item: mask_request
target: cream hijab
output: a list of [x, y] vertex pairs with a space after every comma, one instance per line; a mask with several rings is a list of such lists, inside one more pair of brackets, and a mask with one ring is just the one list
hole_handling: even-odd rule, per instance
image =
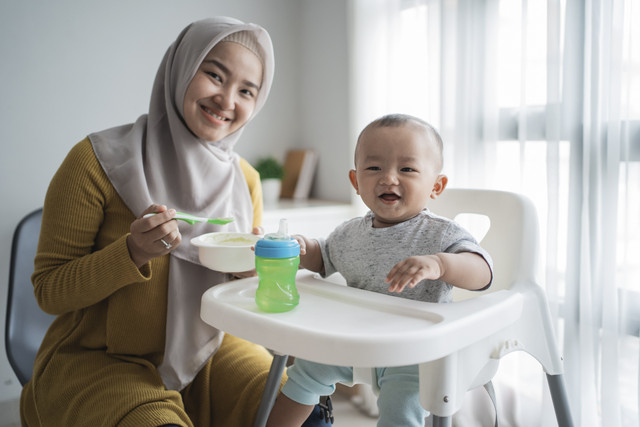
[[[179, 211], [207, 217], [233, 216], [236, 220], [223, 230], [250, 232], [252, 228], [253, 208], [247, 184], [239, 164], [239, 156], [232, 150], [242, 133], [243, 128], [218, 141], [206, 141], [194, 136], [186, 126], [183, 117], [183, 101], [188, 86], [199, 66], [212, 47], [232, 33], [247, 31], [255, 35], [263, 66], [263, 79], [251, 120], [263, 106], [271, 87], [274, 70], [274, 56], [271, 40], [266, 30], [255, 24], [246, 24], [233, 18], [218, 17], [195, 22], [185, 28], [167, 51], [159, 68], [152, 90], [149, 113], [140, 117], [135, 123], [88, 135], [98, 159], [117, 192], [133, 213], [138, 217], [152, 203], [164, 204]], [[190, 244], [191, 237], [223, 228], [208, 224], [190, 225], [179, 223], [183, 243], [171, 253], [168, 287], [167, 328], [164, 360], [158, 369], [168, 389], [180, 390], [189, 384], [219, 346], [224, 334], [204, 323], [200, 318], [200, 299], [205, 290], [228, 279], [225, 274], [209, 270], [199, 264], [197, 249]]]

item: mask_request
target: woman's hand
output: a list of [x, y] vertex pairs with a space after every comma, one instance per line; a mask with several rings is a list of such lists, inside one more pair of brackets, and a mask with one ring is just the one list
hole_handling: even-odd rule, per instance
[[[127, 238], [127, 243], [131, 258], [137, 267], [141, 267], [152, 259], [166, 254], [181, 244], [181, 236], [178, 228], [177, 221], [172, 220], [175, 215], [175, 210], [166, 208], [166, 206], [153, 204], [143, 212], [141, 217], [133, 221], [130, 227], [130, 234]], [[144, 216], [150, 213], [156, 213], [146, 219]]]

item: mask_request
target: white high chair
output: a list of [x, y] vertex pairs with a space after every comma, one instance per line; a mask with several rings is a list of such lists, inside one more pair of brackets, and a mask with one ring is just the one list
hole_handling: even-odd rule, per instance
[[546, 298], [535, 277], [538, 246], [538, 227], [535, 209], [527, 198], [513, 193], [487, 190], [448, 189], [428, 207], [437, 214], [451, 218], [464, 213], [487, 216], [491, 224], [481, 244], [492, 256], [494, 263], [494, 280], [490, 289], [482, 292], [462, 292], [455, 297], [460, 301], [449, 304], [419, 302], [346, 287], [302, 269], [297, 276], [297, 285], [301, 296], [299, 306], [287, 313], [270, 314], [259, 311], [253, 300], [258, 278], [245, 279], [213, 287], [203, 294], [201, 316], [204, 321], [226, 332], [264, 346], [276, 352], [259, 411], [254, 425], [263, 427], [275, 399], [287, 354], [322, 363], [354, 367], [354, 382], [372, 383], [372, 367], [419, 364], [421, 404], [433, 414], [433, 427], [450, 425], [452, 415], [460, 409], [465, 391], [489, 383], [497, 371], [500, 358], [513, 351], [526, 351], [539, 362], [546, 373], [558, 423], [561, 427], [573, 425], [564, 386], [562, 361], [555, 341]]

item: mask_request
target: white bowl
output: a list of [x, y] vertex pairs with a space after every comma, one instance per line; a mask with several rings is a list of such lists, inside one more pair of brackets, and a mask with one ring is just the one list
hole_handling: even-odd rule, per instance
[[212, 232], [195, 237], [191, 239], [191, 244], [199, 248], [199, 258], [201, 263], [212, 270], [229, 273], [243, 272], [251, 270], [255, 268], [255, 258], [254, 251], [250, 250], [262, 236], [249, 233], [227, 232]]

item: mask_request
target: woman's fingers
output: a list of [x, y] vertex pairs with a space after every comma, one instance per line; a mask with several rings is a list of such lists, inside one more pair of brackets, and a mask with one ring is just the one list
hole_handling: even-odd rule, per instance
[[163, 248], [169, 251], [180, 245], [181, 241], [181, 235], [178, 230], [172, 232], [162, 237], [158, 241], [165, 247]]
[[127, 242], [132, 260], [133, 260], [139, 268], [153, 258], [166, 254], [177, 247], [181, 242], [181, 236], [178, 227], [177, 222], [172, 220], [175, 215], [175, 210], [166, 208], [166, 206], [162, 205], [153, 204], [144, 211], [141, 217], [133, 221], [130, 227], [130, 234], [127, 239]]

